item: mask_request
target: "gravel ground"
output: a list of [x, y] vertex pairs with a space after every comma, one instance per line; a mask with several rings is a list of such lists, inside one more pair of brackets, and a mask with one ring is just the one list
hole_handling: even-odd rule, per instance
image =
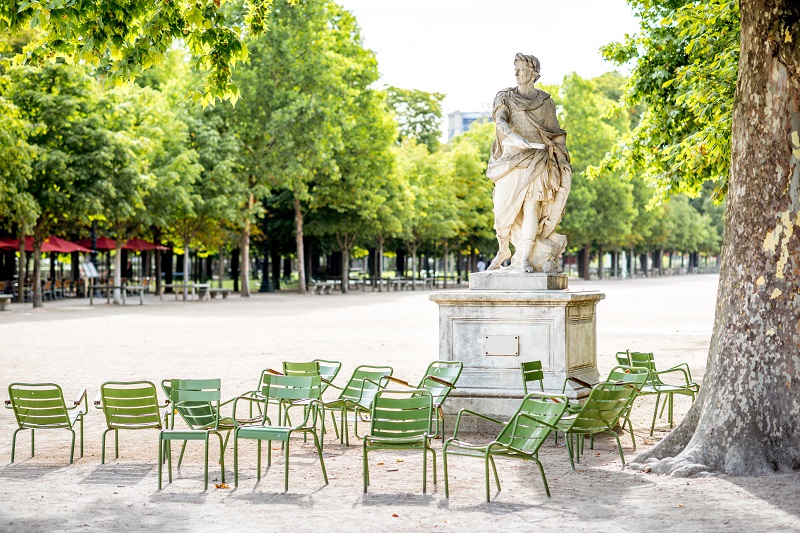
[[[246, 531], [355, 531], [385, 529], [550, 531], [569, 527], [584, 531], [723, 531], [759, 531], [780, 529], [800, 531], [800, 474], [752, 478], [710, 477], [685, 480], [622, 469], [613, 439], [599, 438], [573, 472], [564, 447], [546, 444], [540, 452], [553, 496], [547, 499], [534, 463], [498, 460], [502, 492], [492, 484], [492, 503], [485, 503], [482, 460], [455, 457], [450, 464], [451, 499], [445, 499], [440, 456], [437, 452], [439, 482], [422, 494], [421, 457], [418, 453], [371, 452], [369, 494], [362, 491], [361, 448], [353, 437], [349, 448], [341, 446], [329, 430], [323, 454], [331, 484], [325, 486], [312, 444], [292, 442], [289, 493], [283, 493], [283, 462], [278, 458], [257, 483], [254, 444], [244, 442], [240, 456], [240, 486], [233, 489], [232, 452], [227, 453], [226, 480], [231, 488], [203, 491], [202, 444], [192, 442], [174, 482], [157, 491], [157, 437], [154, 430], [122, 434], [119, 459], [100, 465], [100, 437], [105, 425], [101, 413], [92, 408], [86, 419], [85, 455], [69, 466], [67, 432], [38, 432], [36, 456], [31, 459], [28, 434], [18, 437], [17, 461], [10, 465], [11, 435], [16, 426], [11, 411], [0, 411], [0, 531], [98, 530], [139, 531], [159, 527], [174, 531], [193, 531], [214, 526]], [[88, 306], [88, 300], [58, 301], [34, 312], [29, 305], [15, 304], [0, 319], [0, 387], [14, 381], [55, 381], [70, 399], [83, 386], [93, 400], [100, 383], [109, 380], [221, 377], [224, 398], [254, 388], [262, 368], [279, 368], [282, 360], [333, 359], [344, 362], [338, 384], [359, 364], [392, 364], [396, 375], [416, 383], [429, 362], [437, 358], [438, 312], [427, 291], [318, 296], [279, 294], [189, 303], [148, 298], [143, 307]], [[571, 281], [572, 289], [599, 289], [608, 295], [598, 306], [598, 360], [601, 376], [614, 365], [613, 353], [627, 348], [655, 352], [661, 367], [686, 360], [701, 383], [713, 321], [717, 276], [702, 276], [594, 282]], [[659, 420], [654, 438], [648, 435], [654, 399], [637, 399], [633, 420], [639, 452], [649, 447], [669, 431], [665, 418]], [[628, 433], [621, 437], [627, 460], [636, 456]], [[685, 415], [690, 400], [676, 397], [676, 419]], [[212, 458], [211, 477], [220, 484], [219, 467]]]

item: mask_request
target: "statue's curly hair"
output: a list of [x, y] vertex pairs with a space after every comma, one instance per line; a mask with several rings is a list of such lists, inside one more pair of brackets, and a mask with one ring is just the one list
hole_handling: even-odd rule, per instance
[[537, 72], [537, 74], [540, 74], [540, 62], [538, 58], [532, 55], [528, 55], [521, 53], [516, 53], [514, 63], [521, 63]]

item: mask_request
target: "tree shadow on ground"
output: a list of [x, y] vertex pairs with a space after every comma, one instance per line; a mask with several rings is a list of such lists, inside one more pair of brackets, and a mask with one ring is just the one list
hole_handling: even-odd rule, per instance
[[115, 485], [120, 486], [133, 485], [141, 481], [157, 467], [157, 465], [149, 464], [122, 464], [106, 463], [108, 464], [98, 466], [85, 478], [79, 483], [84, 484]]
[[741, 477], [735, 477], [719, 476], [726, 480], [752, 495], [752, 496], [769, 504], [792, 516], [800, 517], [800, 481], [800, 472], [788, 474], [778, 474], [771, 476]]

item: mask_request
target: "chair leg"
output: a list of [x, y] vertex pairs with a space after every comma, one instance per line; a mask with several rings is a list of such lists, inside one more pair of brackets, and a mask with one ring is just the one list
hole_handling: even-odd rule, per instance
[[168, 479], [169, 483], [172, 483], [173, 479], [172, 478], [172, 472], [171, 449], [171, 440], [167, 440], [166, 443], [167, 456], [168, 468]]
[[423, 494], [427, 493], [426, 492], [427, 478], [427, 449], [424, 445], [423, 448]]
[[[636, 450], [636, 444], [635, 437], [630, 417], [630, 413], [629, 415], [626, 419], [627, 423], [628, 423], [630, 435], [632, 440], [633, 449]], [[624, 423], [623, 426], [624, 428]]]
[[317, 435], [316, 431], [313, 431], [312, 434], [314, 438], [314, 442], [316, 447], [317, 447], [318, 455], [324, 478], [326, 486], [328, 483], [328, 479], [325, 467], [323, 458], [322, 451], [321, 439]]
[[285, 479], [285, 492], [288, 492], [289, 472], [289, 452], [290, 436], [288, 436], [285, 442], [285, 471], [284, 475]]
[[660, 399], [660, 393], [658, 393], [656, 399], [656, 403], [654, 411], [653, 418], [651, 426], [650, 436], [653, 436], [654, 428], [658, 412], [658, 408]]
[[619, 437], [616, 433], [612, 431], [608, 431], [608, 433], [611, 433], [614, 437], [617, 443], [618, 449], [620, 456], [623, 467], [625, 464], [625, 460], [623, 455], [623, 451], [621, 445]]
[[34, 446], [35, 440], [35, 430], [31, 429], [31, 457], [35, 457], [35, 444]]
[[24, 429], [22, 428], [18, 428], [20, 429], [15, 430], [12, 436], [12, 440], [11, 459], [11, 463], [14, 463], [16, 438], [18, 433]]
[[76, 435], [74, 430], [70, 429], [69, 431], [71, 432], [72, 436], [71, 442], [70, 459], [70, 464], [73, 464], [74, 455], [75, 441]]
[[84, 424], [83, 415], [80, 415], [80, 457], [83, 458], [84, 454]]
[[533, 458], [533, 459], [536, 463], [540, 471], [540, 472], [545, 490], [548, 497], [552, 497], [551, 496], [546, 478], [542, 463], [537, 459], [539, 458]]
[[573, 435], [566, 432], [565, 436], [565, 440], [567, 448], [569, 459], [573, 470], [575, 470], [575, 466], [573, 456]]
[[362, 450], [363, 476], [363, 485], [364, 493], [367, 494], [367, 489], [369, 482], [368, 464], [367, 453], [367, 442], [365, 438], [364, 443]]
[[221, 478], [221, 483], [225, 483], [225, 470], [224, 459], [225, 451], [227, 444], [227, 439], [230, 435], [229, 431], [223, 443], [223, 438], [221, 434], [217, 433], [215, 434], [218, 436], [220, 444], [220, 458]]
[[443, 450], [443, 469], [445, 488], [445, 495], [446, 499], [449, 499], [449, 482], [447, 466], [447, 461], [446, 446]]
[[115, 459], [119, 459], [119, 431], [117, 428], [115, 431]]
[[495, 463], [492, 455], [489, 455], [490, 462], [492, 467], [495, 480], [499, 491], [501, 490], [501, 487], [498, 474], [496, 469], [496, 465]]
[[205, 453], [204, 478], [204, 491], [207, 491], [208, 487], [208, 473], [209, 469], [208, 465], [209, 461], [209, 434], [207, 431], [204, 439]]
[[[260, 481], [261, 477], [262, 444], [262, 440], [258, 438], [257, 445], [257, 481]], [[234, 438], [237, 439], [236, 435]]]
[[437, 483], [436, 459], [436, 454], [435, 450], [431, 447], [429, 442], [428, 446], [428, 450], [431, 452], [433, 460], [433, 480], [435, 486]]
[[103, 432], [102, 437], [102, 442], [101, 440], [102, 445], [101, 458], [101, 464], [105, 464], [105, 457], [106, 439], [107, 433], [112, 429], [108, 429]]
[[[332, 424], [335, 431], [335, 435], [337, 439], [340, 437], [339, 431], [335, 417], [335, 414], [333, 410], [330, 411], [332, 422]], [[324, 412], [323, 415], [324, 417]]]
[[668, 409], [668, 413], [669, 427], [672, 428], [673, 426], [673, 406], [674, 394], [669, 392], [668, 396], [668, 400], [669, 404]]
[[164, 444], [161, 437], [161, 434], [159, 434], [159, 439], [158, 462], [158, 489], [161, 490], [162, 488], [162, 476], [163, 462], [164, 448]]
[[[234, 432], [233, 454], [234, 468], [234, 484], [235, 488], [238, 488], [238, 437], [237, 432]], [[260, 464], [259, 467], [260, 470]]]
[[489, 455], [487, 451], [485, 458], [485, 486], [486, 496], [487, 502], [490, 502], [490, 492], [489, 469]]
[[187, 441], [185, 440], [184, 439], [183, 443], [179, 457], [177, 468], [180, 469], [183, 457], [184, 457], [185, 450], [187, 445]]

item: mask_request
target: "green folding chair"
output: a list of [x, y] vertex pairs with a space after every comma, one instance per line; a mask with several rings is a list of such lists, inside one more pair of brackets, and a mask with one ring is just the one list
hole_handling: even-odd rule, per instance
[[[673, 428], [673, 396], [677, 394], [690, 396], [693, 403], [700, 386], [692, 380], [690, 369], [685, 362], [662, 371], [656, 369], [653, 353], [635, 352], [628, 350], [624, 352], [617, 352], [616, 357], [619, 364], [647, 370], [649, 375], [645, 385], [641, 387], [639, 395], [656, 395], [656, 400], [650, 434], [653, 435], [661, 395], [666, 394], [666, 400], [662, 406], [661, 416], [663, 416], [663, 409], [668, 406], [668, 415], [669, 427]], [[663, 381], [661, 376], [668, 376], [672, 378], [669, 383]]]
[[[354, 412], [354, 430], [356, 437], [360, 438], [358, 434], [358, 421], [361, 414], [370, 412], [372, 402], [376, 394], [386, 383], [386, 377], [391, 376], [393, 372], [392, 366], [379, 366], [361, 365], [356, 368], [348, 382], [343, 388], [331, 383], [330, 386], [341, 391], [338, 398], [332, 401], [323, 403], [324, 410], [331, 410], [331, 417], [337, 434], [342, 444], [349, 446], [349, 430], [347, 416], [348, 412]], [[336, 411], [340, 411], [340, 426], [338, 429], [334, 413]]]
[[570, 463], [574, 470], [576, 461], [580, 463], [580, 456], [583, 452], [585, 438], [588, 436], [593, 439], [594, 435], [604, 433], [612, 435], [616, 441], [623, 466], [625, 462], [619, 436], [613, 430], [621, 416], [626, 413], [633, 401], [638, 391], [634, 384], [622, 384], [615, 382], [602, 382], [593, 387], [586, 401], [577, 413], [565, 416], [557, 424], [559, 430], [565, 432]]
[[[35, 456], [35, 430], [65, 429], [72, 434], [70, 457], [70, 464], [73, 464], [76, 433], [74, 427], [76, 423], [80, 422], [80, 458], [84, 455], [83, 437], [84, 433], [84, 417], [88, 412], [88, 404], [86, 400], [86, 388], [82, 389], [76, 397], [71, 407], [67, 407], [61, 387], [53, 383], [13, 383], [8, 386], [9, 399], [5, 401], [5, 406], [13, 410], [18, 427], [14, 432], [12, 438], [11, 463], [14, 463], [16, 438], [19, 432], [27, 429], [31, 431], [31, 456]], [[83, 403], [84, 410], [77, 409]]]
[[431, 435], [429, 434], [433, 409], [432, 393], [424, 389], [412, 389], [403, 391], [383, 389], [377, 392], [372, 402], [370, 428], [363, 440], [363, 472], [364, 492], [366, 493], [370, 480], [368, 464], [368, 452], [376, 450], [423, 450], [423, 493], [426, 493], [427, 479], [427, 455], [429, 451], [433, 456], [433, 480], [436, 485], [436, 454], [430, 444]]
[[[280, 441], [284, 444], [285, 464], [285, 490], [288, 491], [289, 468], [289, 444], [291, 436], [296, 433], [309, 434], [313, 436], [326, 485], [328, 480], [322, 455], [321, 443], [316, 430], [316, 420], [321, 412], [322, 404], [319, 400], [321, 393], [321, 379], [319, 375], [298, 376], [288, 376], [266, 375], [261, 399], [250, 396], [243, 396], [235, 399], [233, 408], [236, 427], [234, 434], [234, 464], [235, 486], [238, 486], [238, 447], [239, 439], [252, 439], [258, 441], [257, 462], [257, 480], [261, 478], [262, 441], [267, 440], [268, 456], [268, 465], [271, 465], [271, 440]], [[311, 399], [305, 407], [303, 421], [296, 425], [273, 425], [267, 414], [268, 401], [277, 403]], [[263, 402], [262, 418], [258, 424], [245, 425], [236, 420], [235, 415], [239, 401]]]
[[443, 404], [451, 392], [456, 388], [456, 384], [463, 369], [463, 363], [459, 361], [445, 361], [441, 360], [430, 363], [425, 372], [424, 376], [417, 385], [413, 387], [406, 381], [388, 375], [385, 379], [412, 388], [428, 390], [432, 397], [434, 414], [430, 431], [432, 437], [443, 437], [445, 430], [445, 421], [443, 409]]
[[[551, 497], [542, 463], [538, 458], [538, 451], [550, 434], [555, 429], [567, 406], [567, 396], [533, 392], [526, 395], [512, 418], [506, 422], [462, 408], [457, 417], [454, 435], [444, 443], [443, 452], [445, 483], [445, 496], [449, 499], [448, 455], [452, 455], [482, 458], [485, 463], [485, 485], [487, 502], [490, 502], [490, 491], [489, 468], [491, 464], [498, 491], [501, 489], [494, 458], [496, 456], [535, 461], [539, 469], [547, 496]], [[459, 428], [463, 414], [475, 416], [495, 423], [502, 427], [498, 436], [488, 444], [473, 444], [459, 439]]]
[[520, 363], [520, 367], [523, 385], [524, 394], [528, 395], [531, 390], [529, 390], [529, 385], [533, 383], [537, 383], [539, 392], [544, 392], [543, 382], [544, 374], [541, 360], [534, 360], [532, 361], [524, 362]]
[[169, 402], [159, 406], [156, 387], [151, 381], [133, 381], [131, 382], [107, 382], [102, 384], [95, 402], [95, 407], [103, 411], [106, 421], [107, 427], [102, 436], [102, 445], [101, 464], [105, 464], [106, 437], [109, 432], [113, 431], [115, 440], [115, 458], [119, 458], [119, 430], [135, 430], [154, 429], [161, 430], [166, 426], [168, 413], [164, 412], [164, 423], [163, 427], [161, 409], [168, 408]]
[[[208, 489], [208, 471], [209, 439], [210, 435], [215, 435], [219, 438], [220, 452], [221, 482], [225, 482], [224, 455], [227, 438], [223, 440], [221, 432], [226, 430], [221, 427], [219, 414], [221, 395], [221, 379], [195, 380], [171, 379], [169, 383], [169, 397], [174, 409], [171, 414], [169, 428], [160, 431], [158, 479], [159, 491], [162, 487], [163, 453], [167, 458], [170, 484], [172, 481], [172, 465], [171, 442], [175, 440], [184, 440], [181, 460], [188, 440], [199, 440], [204, 442], [205, 454], [204, 489]], [[188, 429], [175, 429], [176, 412], [180, 414], [189, 427]]]
[[[221, 416], [220, 408], [233, 402], [233, 398], [219, 404], [212, 401], [185, 401], [178, 405], [173, 405], [173, 415], [177, 413], [190, 428], [203, 431], [216, 424], [219, 432], [226, 432], [226, 436], [224, 441], [223, 450], [227, 448], [231, 432], [235, 427], [233, 418]], [[172, 387], [171, 382], [177, 380], [162, 380], [162, 388], [168, 399], [171, 399]], [[188, 441], [183, 441], [177, 467], [180, 468]]]

